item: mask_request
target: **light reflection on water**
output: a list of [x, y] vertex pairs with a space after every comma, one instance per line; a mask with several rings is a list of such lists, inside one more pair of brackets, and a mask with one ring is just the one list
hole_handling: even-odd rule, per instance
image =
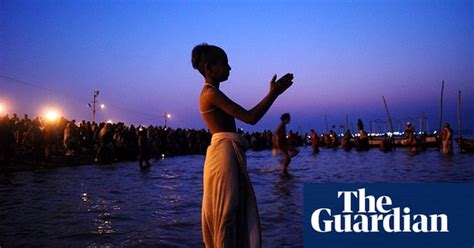
[[[140, 173], [137, 163], [124, 163], [102, 166], [92, 165], [15, 173], [9, 176], [0, 175], [0, 244], [6, 246], [67, 246], [100, 247], [134, 246], [189, 247], [201, 246], [200, 219], [203, 156], [184, 156], [155, 161], [151, 169]], [[313, 157], [308, 149], [302, 149], [302, 153], [295, 158], [290, 165], [290, 177], [280, 177], [278, 159], [271, 157], [271, 151], [248, 152], [248, 167], [258, 199], [263, 231], [264, 247], [302, 247], [302, 222], [303, 182], [474, 182], [473, 155], [463, 154], [447, 157], [433, 151], [412, 155], [403, 150], [385, 154], [374, 149], [368, 152], [322, 150], [320, 154]]]

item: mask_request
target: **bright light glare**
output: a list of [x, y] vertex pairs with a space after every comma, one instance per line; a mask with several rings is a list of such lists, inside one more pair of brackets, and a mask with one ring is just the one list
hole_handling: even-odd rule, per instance
[[53, 121], [57, 120], [60, 116], [60, 115], [58, 111], [53, 109], [50, 109], [45, 112], [45, 118], [49, 121]]
[[105, 104], [101, 104], [100, 107], [102, 109], [106, 108], [105, 107]]
[[5, 110], [5, 109], [4, 105], [0, 103], [0, 114], [3, 114]]
[[169, 114], [166, 115], [167, 118], [171, 118], [171, 115]]
[[107, 123], [113, 124], [113, 121], [111, 120], [107, 120], [106, 124]]

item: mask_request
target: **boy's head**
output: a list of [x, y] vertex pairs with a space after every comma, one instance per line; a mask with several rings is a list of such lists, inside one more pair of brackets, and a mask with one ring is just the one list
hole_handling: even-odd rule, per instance
[[213, 45], [209, 45], [204, 43], [199, 45], [195, 46], [192, 51], [192, 64], [193, 68], [197, 70], [208, 80], [216, 82], [220, 82], [224, 81], [228, 79], [231, 68], [228, 63], [227, 55], [223, 49], [219, 47]]
[[280, 118], [282, 122], [289, 123], [291, 120], [290, 114], [289, 113], [286, 113], [282, 114]]

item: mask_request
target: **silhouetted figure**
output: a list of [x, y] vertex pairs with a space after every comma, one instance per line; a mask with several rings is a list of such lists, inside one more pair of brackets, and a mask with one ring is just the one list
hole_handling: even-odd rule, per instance
[[308, 144], [308, 133], [304, 133], [303, 137], [302, 135], [303, 139], [301, 139], [302, 144], [304, 148], [306, 148]]
[[51, 158], [52, 154], [55, 150], [55, 146], [58, 141], [58, 136], [56, 133], [56, 128], [54, 124], [55, 123], [45, 123], [44, 126], [43, 130], [44, 144], [44, 155], [45, 161], [49, 161]]
[[418, 142], [415, 135], [415, 130], [413, 125], [409, 122], [408, 121], [406, 127], [405, 131], [406, 139], [406, 143], [409, 148], [409, 151], [413, 153], [416, 153], [417, 151]]
[[443, 154], [453, 154], [453, 131], [450, 127], [449, 123], [445, 123], [444, 127], [440, 134], [441, 137], [442, 151]]
[[311, 138], [312, 150], [313, 154], [319, 153], [320, 150], [319, 149], [320, 144], [319, 137], [317, 133], [314, 129], [311, 129]]
[[134, 161], [137, 159], [137, 155], [139, 152], [138, 140], [138, 136], [137, 127], [136, 129], [134, 125], [132, 125], [128, 128], [124, 125], [125, 140], [126, 158], [127, 160]]
[[[138, 130], [138, 148], [139, 152], [138, 153], [138, 157], [139, 165], [140, 169], [146, 169], [150, 167], [152, 165], [149, 163], [150, 155], [150, 149], [147, 134], [147, 129], [143, 127], [139, 127]], [[145, 162], [145, 165], [142, 164]]]
[[220, 83], [228, 79], [231, 68], [228, 63], [227, 56], [223, 49], [211, 45], [204, 44], [194, 47], [192, 53], [192, 62], [193, 68], [198, 70], [204, 78], [205, 82], [200, 97], [200, 110], [203, 118], [212, 135], [211, 143], [207, 150], [204, 168], [203, 185], [202, 218], [202, 228], [203, 240], [206, 247], [261, 247], [261, 238], [260, 223], [256, 200], [251, 181], [247, 172], [245, 152], [249, 146], [248, 142], [245, 137], [237, 133], [235, 122], [235, 118], [250, 124], [256, 124], [268, 110], [278, 96], [292, 85], [293, 74], [288, 74], [277, 80], [276, 74], [271, 80], [269, 93], [251, 110], [247, 110], [231, 100], [219, 89]]
[[288, 174], [288, 167], [291, 161], [291, 159], [299, 153], [299, 150], [295, 146], [293, 141], [295, 136], [290, 132], [287, 139], [286, 125], [291, 121], [290, 113], [285, 113], [280, 117], [281, 121], [275, 133], [277, 146], [283, 157], [281, 161], [281, 168], [283, 176]]
[[392, 142], [392, 140], [388, 137], [389, 136], [385, 133], [381, 139], [379, 147], [379, 151], [380, 150], [383, 152], [387, 152], [391, 151], [393, 147]]
[[75, 120], [71, 120], [73, 121], [68, 122], [65, 129], [64, 130], [64, 146], [66, 150], [66, 155], [68, 156], [72, 156], [76, 155], [78, 149], [79, 139], [79, 131], [77, 126], [76, 125]]
[[23, 135], [23, 139], [21, 145], [25, 147], [26, 152], [32, 159], [36, 164], [41, 164], [39, 163], [43, 161], [44, 157], [45, 146], [43, 133], [41, 129], [40, 121], [37, 117], [34, 121], [29, 120], [27, 115], [25, 115], [26, 129], [26, 134]]
[[323, 144], [326, 148], [330, 148], [331, 144], [331, 137], [329, 133], [324, 133], [323, 138]]
[[8, 170], [10, 166], [11, 160], [14, 154], [15, 143], [15, 139], [13, 129], [10, 124], [8, 118], [8, 116], [3, 117], [5, 118], [0, 119], [0, 172], [3, 172]]
[[329, 147], [332, 148], [337, 149], [338, 145], [338, 141], [337, 134], [332, 130], [330, 130], [329, 135], [330, 141], [329, 139], [330, 144], [329, 142]]
[[113, 135], [112, 124], [108, 123], [100, 130], [99, 137], [99, 145], [96, 156], [95, 161], [99, 163], [110, 163], [114, 160], [113, 155]]
[[345, 132], [341, 142], [341, 147], [345, 150], [350, 150], [352, 147], [352, 143], [351, 138], [352, 140], [352, 135], [349, 129], [347, 129], [346, 132]]
[[369, 144], [368, 133], [364, 130], [364, 126], [362, 120], [360, 119], [358, 119], [357, 125], [359, 130], [358, 137], [355, 138], [355, 142], [356, 150], [361, 151], [365, 151], [369, 150]]

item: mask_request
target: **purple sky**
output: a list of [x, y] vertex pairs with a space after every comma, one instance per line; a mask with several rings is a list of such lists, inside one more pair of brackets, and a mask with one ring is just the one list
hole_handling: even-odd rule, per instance
[[[106, 109], [98, 111], [97, 120], [122, 120], [128, 123], [162, 125], [164, 112], [171, 113], [170, 126], [200, 128], [205, 126], [199, 115], [198, 99], [203, 79], [191, 66], [190, 54], [194, 45], [204, 42], [220, 46], [227, 51], [232, 69], [230, 79], [222, 85], [222, 91], [249, 109], [268, 91], [268, 83], [274, 73], [281, 75], [291, 71], [295, 76], [295, 84], [285, 95], [281, 96], [260, 123], [254, 126], [238, 123], [244, 129], [257, 130], [276, 127], [281, 113], [290, 112], [294, 118], [289, 128], [305, 130], [311, 127], [323, 132], [325, 128], [324, 114], [328, 116], [329, 125], [344, 125], [346, 113], [355, 126], [357, 118], [363, 118], [368, 128], [370, 120], [386, 121], [381, 95], [386, 97], [393, 118], [397, 120], [395, 127], [411, 118], [418, 128], [418, 118], [424, 111], [431, 130], [438, 126], [440, 83], [445, 79], [445, 120], [456, 126], [457, 90], [463, 93], [463, 126], [470, 130], [474, 125], [474, 59], [473, 1], [257, 1], [145, 1], [7, 1], [0, 2], [0, 103], [4, 105], [9, 113], [28, 113], [34, 116], [39, 115], [49, 106], [56, 106], [68, 118], [91, 120], [92, 114], [86, 103], [91, 102], [94, 89], [100, 90], [99, 102], [107, 105]], [[386, 124], [373, 124], [375, 128]]]

